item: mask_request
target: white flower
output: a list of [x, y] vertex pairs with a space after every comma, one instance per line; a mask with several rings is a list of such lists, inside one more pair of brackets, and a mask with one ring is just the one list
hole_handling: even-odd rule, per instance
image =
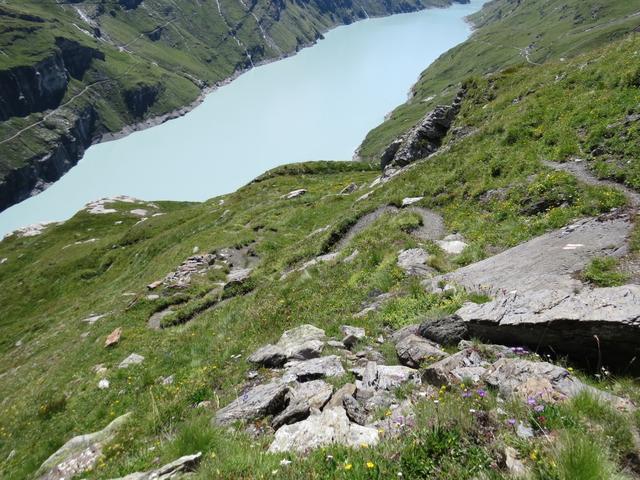
[[469, 408], [469, 412], [473, 414], [476, 413], [476, 410], [472, 408], [470, 410]]
[[272, 470], [271, 474], [274, 475], [276, 475], [278, 472], [278, 470]]
[[105, 389], [109, 388], [110, 384], [110, 382], [106, 379], [101, 379], [98, 384], [98, 388], [101, 389]]
[[439, 404], [439, 400], [434, 400], [434, 402], [435, 404]]
[[287, 459], [283, 459], [280, 461], [280, 465], [283, 466], [287, 466], [291, 464], [293, 462]]

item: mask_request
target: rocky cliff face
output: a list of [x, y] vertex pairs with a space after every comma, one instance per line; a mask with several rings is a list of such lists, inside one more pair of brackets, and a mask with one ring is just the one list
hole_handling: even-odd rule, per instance
[[41, 112], [59, 106], [66, 92], [70, 77], [81, 79], [95, 57], [104, 61], [104, 54], [97, 50], [68, 39], [60, 37], [55, 39], [58, 49], [54, 53], [31, 66], [21, 66], [0, 72], [0, 122], [16, 116], [23, 117], [35, 112]]
[[43, 190], [51, 183], [57, 180], [78, 162], [92, 142], [97, 118], [97, 113], [93, 107], [85, 107], [69, 124], [67, 129], [63, 130], [55, 141], [55, 146], [51, 153], [44, 157], [31, 159], [25, 166], [11, 171], [0, 183], [0, 211]]

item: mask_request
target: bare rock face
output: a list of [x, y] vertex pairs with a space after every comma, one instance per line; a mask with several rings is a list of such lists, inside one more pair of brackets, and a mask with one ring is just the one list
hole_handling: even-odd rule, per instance
[[252, 354], [248, 359], [249, 362], [272, 368], [281, 366], [289, 360], [301, 360], [314, 358], [320, 355], [324, 346], [325, 331], [314, 326], [306, 324], [284, 332], [280, 339], [276, 345], [267, 345], [262, 347]]
[[374, 428], [351, 424], [343, 407], [334, 407], [312, 415], [304, 421], [282, 427], [276, 432], [274, 440], [269, 448], [269, 452], [274, 453], [291, 451], [304, 452], [323, 446], [334, 444], [341, 444], [356, 448], [364, 444], [371, 446], [376, 445], [379, 440], [378, 431]]
[[201, 459], [202, 454], [199, 451], [198, 453], [181, 457], [176, 460], [157, 469], [146, 472], [138, 472], [130, 474], [118, 479], [112, 479], [115, 480], [168, 480], [177, 478], [195, 470]]
[[446, 352], [442, 351], [438, 346], [426, 339], [420, 336], [412, 334], [405, 337], [396, 344], [396, 351], [399, 359], [402, 364], [413, 368], [418, 368], [422, 363], [429, 362], [433, 362], [449, 356]]
[[217, 425], [227, 425], [240, 420], [251, 420], [278, 413], [285, 408], [285, 398], [290, 389], [287, 385], [279, 381], [275, 381], [271, 383], [257, 386], [251, 389], [228, 405], [217, 412], [214, 421]]
[[597, 361], [598, 354], [602, 355], [602, 361], [607, 365], [625, 365], [640, 354], [640, 285], [627, 285], [620, 287], [592, 289], [578, 293], [554, 290], [545, 290], [505, 295], [485, 304], [466, 303], [456, 314], [465, 324], [471, 336], [498, 343], [539, 346], [552, 349], [556, 352], [569, 355], [577, 360]]
[[64, 480], [78, 476], [94, 467], [102, 454], [103, 447], [115, 437], [118, 431], [131, 415], [128, 413], [117, 418], [101, 431], [74, 437], [67, 442], [44, 462], [35, 475], [40, 480]]

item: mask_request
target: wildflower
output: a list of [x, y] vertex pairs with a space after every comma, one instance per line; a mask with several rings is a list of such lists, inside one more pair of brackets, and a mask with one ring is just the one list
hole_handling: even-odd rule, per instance
[[511, 426], [515, 426], [517, 422], [515, 418], [509, 418], [507, 421], [507, 423]]
[[434, 404], [439, 404], [439, 400], [435, 399], [437, 400], [434, 400]]
[[530, 396], [527, 400], [527, 404], [531, 406], [535, 406], [537, 403], [535, 399], [531, 397]]
[[278, 470], [272, 470], [271, 473], [272, 475], [276, 475], [278, 472]]
[[344, 470], [348, 470], [347, 471], [352, 469], [352, 464], [350, 463], [348, 463], [344, 465]]
[[397, 477], [403, 477], [403, 476], [402, 472], [398, 472], [397, 475]]
[[287, 459], [283, 459], [280, 461], [280, 465], [283, 466], [287, 466], [291, 464], [293, 462]]
[[469, 408], [469, 412], [472, 414], [475, 414], [476, 412], [476, 410], [472, 408], [470, 410]]
[[385, 413], [385, 416], [389, 417], [389, 416], [393, 415], [392, 414], [391, 410], [387, 410]]
[[531, 460], [535, 462], [538, 458], [538, 455], [537, 450], [533, 450], [530, 454], [529, 456]]
[[482, 389], [478, 389], [477, 392], [476, 392], [479, 397], [484, 398], [486, 395], [486, 391]]
[[543, 409], [545, 408], [544, 405], [537, 405], [534, 407], [534, 411], [538, 413], [540, 413], [545, 410]]
[[574, 371], [575, 370], [571, 367], [567, 368], [567, 370], [569, 373], [573, 373]]
[[332, 455], [328, 455], [327, 454], [326, 459], [330, 461], [333, 460], [334, 457]]
[[472, 395], [472, 393], [466, 389], [465, 389], [462, 394], [462, 397], [466, 399], [466, 398], [470, 398]]
[[368, 444], [364, 443], [361, 443], [361, 447], [364, 448], [368, 448]]
[[369, 461], [366, 464], [367, 468], [369, 469], [373, 469], [375, 466], [375, 464], [373, 462]]

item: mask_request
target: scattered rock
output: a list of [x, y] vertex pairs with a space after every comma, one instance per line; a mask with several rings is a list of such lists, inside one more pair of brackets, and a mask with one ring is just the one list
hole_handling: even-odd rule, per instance
[[14, 235], [21, 237], [32, 237], [37, 236], [43, 233], [46, 228], [50, 226], [54, 225], [58, 222], [42, 222], [19, 228], [4, 236], [7, 237]]
[[326, 408], [330, 408], [342, 406], [344, 397], [349, 396], [354, 396], [356, 392], [356, 387], [353, 383], [348, 383], [344, 385], [334, 393], [329, 401], [326, 406]]
[[461, 341], [469, 338], [466, 324], [459, 316], [450, 316], [445, 318], [433, 320], [428, 320], [421, 323], [418, 330], [418, 334], [423, 337], [443, 345], [456, 345]]
[[176, 478], [186, 473], [195, 471], [196, 468], [201, 459], [202, 454], [199, 452], [193, 455], [184, 456], [172, 462], [157, 469], [147, 472], [141, 472], [133, 473], [121, 478], [113, 480], [168, 480]]
[[308, 417], [312, 409], [320, 410], [328, 402], [332, 395], [333, 391], [333, 387], [322, 380], [313, 380], [308, 382], [297, 384], [293, 386], [287, 395], [288, 404], [285, 410], [275, 417], [272, 423], [272, 427], [276, 430], [285, 424], [293, 423], [304, 419]]
[[324, 345], [325, 331], [309, 324], [305, 324], [290, 330], [285, 331], [276, 345], [267, 345], [262, 347], [252, 354], [248, 359], [249, 362], [262, 365], [271, 368], [282, 366], [288, 360], [303, 360], [318, 357], [321, 353]]
[[366, 333], [364, 328], [345, 325], [341, 325], [340, 330], [345, 336], [352, 336], [356, 338], [354, 339], [360, 340], [366, 337]]
[[424, 370], [423, 377], [423, 381], [436, 385], [445, 385], [459, 383], [468, 378], [477, 383], [485, 372], [489, 365], [475, 349], [469, 348], [452, 355], [431, 365]]
[[127, 368], [132, 365], [140, 364], [144, 361], [144, 357], [138, 354], [134, 353], [132, 353], [119, 364], [118, 368]]
[[381, 390], [389, 390], [410, 381], [416, 384], [420, 384], [420, 376], [418, 370], [403, 366], [393, 366], [379, 365], [375, 362], [369, 361], [364, 369], [362, 381], [356, 381], [356, 385], [357, 389], [372, 391]]
[[398, 267], [402, 268], [407, 274], [412, 275], [425, 276], [430, 274], [434, 270], [426, 264], [431, 256], [423, 248], [413, 248], [400, 252], [397, 263]]
[[281, 197], [281, 198], [286, 199], [291, 199], [299, 197], [307, 193], [307, 189], [298, 189], [290, 192], [282, 196]]
[[405, 337], [396, 344], [396, 351], [399, 359], [402, 364], [416, 369], [426, 362], [433, 362], [439, 360], [448, 356], [448, 354], [442, 350], [436, 345], [422, 337], [414, 334]]
[[510, 475], [516, 478], [526, 477], [527, 471], [524, 465], [518, 458], [518, 454], [516, 450], [512, 447], [507, 446], [504, 451], [505, 461], [505, 465]]
[[445, 253], [455, 255], [462, 253], [468, 244], [461, 240], [451, 236], [447, 236], [442, 240], [437, 240], [436, 243]]
[[233, 284], [238, 284], [243, 282], [247, 280], [250, 276], [252, 272], [252, 268], [246, 268], [242, 269], [236, 269], [231, 271], [227, 276], [227, 283], [225, 286], [225, 288]]
[[99, 320], [107, 316], [106, 314], [96, 315], [98, 314], [91, 314], [90, 316], [80, 321], [87, 323], [87, 324], [92, 325], [98, 321]]
[[[204, 254], [202, 255], [194, 255], [188, 258], [174, 271], [166, 275], [166, 276], [161, 283], [168, 287], [179, 288], [183, 288], [189, 285], [193, 276], [197, 274], [204, 274], [216, 260], [216, 255], [212, 254]], [[156, 285], [157, 281], [147, 287], [151, 289], [156, 288], [156, 287], [151, 288], [151, 285]]]
[[148, 215], [148, 214], [147, 210], [143, 209], [134, 209], [130, 211], [131, 214], [140, 217], [147, 217]]
[[415, 324], [411, 324], [400, 329], [391, 334], [390, 339], [395, 344], [399, 343], [402, 339], [410, 335], [417, 334], [419, 329], [419, 325]]
[[110, 333], [107, 337], [105, 341], [105, 347], [109, 347], [117, 344], [120, 340], [122, 333], [122, 327], [118, 327]]
[[346, 263], [352, 263], [356, 258], [359, 254], [359, 250], [358, 249], [354, 249], [352, 253], [343, 259], [343, 262]]
[[340, 407], [333, 407], [312, 415], [304, 421], [282, 427], [276, 432], [274, 440], [269, 448], [269, 452], [274, 453], [291, 451], [304, 452], [323, 446], [334, 444], [342, 444], [355, 448], [359, 448], [364, 444], [372, 446], [378, 443], [378, 433], [376, 429], [351, 424], [344, 409]]
[[358, 189], [358, 185], [356, 183], [352, 183], [340, 190], [340, 195], [346, 195], [350, 194], [354, 192]]
[[161, 378], [161, 384], [166, 386], [168, 385], [172, 385], [174, 382], [174, 375], [169, 375], [169, 376]]
[[157, 280], [159, 281], [155, 281], [148, 285], [147, 284], [147, 288], [150, 290], [153, 290], [162, 285], [162, 280]]
[[537, 362], [521, 359], [502, 358], [497, 361], [488, 369], [483, 378], [490, 385], [498, 389], [501, 395], [506, 398], [515, 397], [525, 400], [529, 398], [538, 398], [547, 402], [554, 403], [571, 398], [581, 393], [586, 392], [621, 410], [632, 410], [633, 406], [630, 402], [621, 398], [587, 385], [571, 375], [565, 368], [545, 362]]
[[342, 365], [338, 356], [334, 355], [321, 357], [303, 361], [291, 361], [285, 364], [285, 372], [283, 378], [285, 382], [296, 380], [302, 382], [325, 377], [329, 377], [340, 376], [346, 373]]
[[214, 420], [217, 425], [227, 425], [237, 421], [248, 421], [279, 413], [285, 408], [286, 401], [285, 400], [286, 396], [289, 391], [289, 387], [281, 381], [275, 381], [268, 384], [260, 385], [252, 388], [225, 407], [221, 409], [217, 412]]
[[348, 417], [351, 421], [357, 424], [361, 425], [365, 425], [367, 421], [367, 417], [366, 413], [363, 408], [357, 400], [352, 396], [343, 396], [343, 406]]
[[78, 476], [93, 468], [102, 454], [103, 447], [114, 438], [118, 431], [131, 415], [128, 413], [117, 418], [101, 431], [74, 437], [68, 441], [42, 464], [35, 476], [39, 480], [64, 480]]
[[402, 200], [402, 207], [404, 207], [409, 206], [422, 200], [425, 197], [407, 197]]

